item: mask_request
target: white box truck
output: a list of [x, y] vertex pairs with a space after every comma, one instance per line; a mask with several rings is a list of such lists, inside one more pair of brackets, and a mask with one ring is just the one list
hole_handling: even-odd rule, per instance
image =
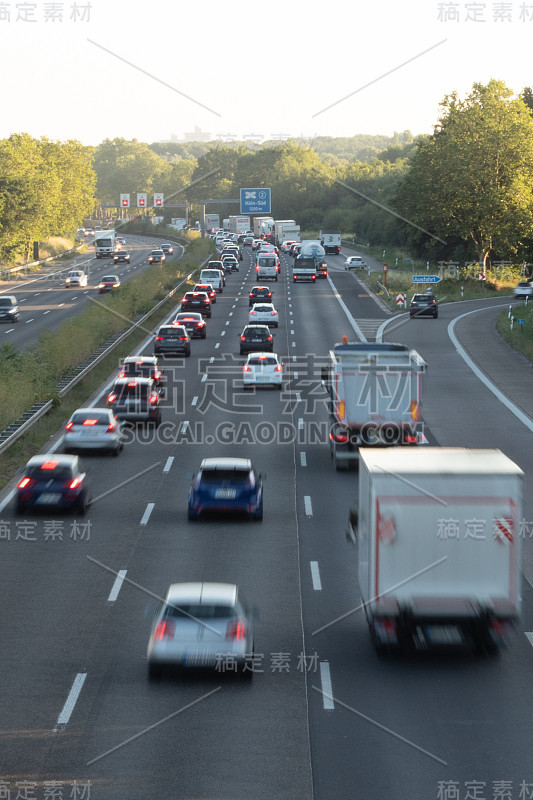
[[207, 232], [211, 232], [220, 228], [220, 216], [217, 214], [205, 214], [205, 228]]
[[380, 654], [400, 648], [422, 651], [439, 646], [466, 646], [485, 653], [495, 652], [512, 634], [520, 617], [521, 551], [520, 523], [523, 517], [523, 471], [499, 450], [476, 450], [430, 447], [410, 450], [399, 448], [361, 449], [359, 469], [359, 505], [351, 511], [351, 524], [348, 533], [357, 546], [359, 586], [373, 644]]
[[187, 226], [187, 220], [184, 218], [172, 218], [170, 224], [173, 227], [177, 230], [181, 230]]
[[274, 225], [274, 219], [271, 217], [253, 217], [253, 232], [255, 237], [259, 238], [271, 233], [273, 229]]
[[274, 223], [274, 228], [273, 232], [274, 238], [274, 242], [278, 248], [280, 247], [285, 238], [283, 231], [284, 226], [291, 227], [295, 226], [295, 220], [291, 219], [284, 220], [276, 220]]
[[95, 237], [95, 258], [109, 257], [113, 257], [115, 250], [115, 238], [116, 234], [114, 229], [104, 231], [102, 230], [96, 232]]
[[250, 229], [250, 216], [230, 216], [229, 221], [229, 231], [235, 233], [244, 233]]
[[422, 430], [421, 413], [421, 384], [427, 365], [418, 352], [402, 344], [388, 343], [368, 343], [348, 342], [347, 337], [343, 337], [343, 342], [335, 345], [329, 354], [329, 364], [322, 369], [322, 381], [328, 392], [330, 417], [329, 442], [334, 468], [339, 470], [357, 466], [360, 447], [371, 446], [417, 445], [427, 442]]
[[325, 250], [326, 254], [333, 254], [337, 255], [340, 254], [341, 248], [341, 231], [324, 231], [320, 230], [319, 235], [321, 243]]

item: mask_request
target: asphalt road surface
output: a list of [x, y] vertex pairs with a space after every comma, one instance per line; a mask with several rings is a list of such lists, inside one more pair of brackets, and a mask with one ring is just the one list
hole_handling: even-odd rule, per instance
[[[330, 256], [330, 277], [315, 284], [292, 284], [288, 256], [272, 289], [281, 324], [273, 341], [286, 366], [283, 391], [267, 388], [244, 394], [239, 379], [242, 368], [238, 336], [248, 317], [248, 289], [256, 283], [249, 249], [217, 301], [205, 340], [193, 340], [191, 359], [165, 359], [168, 385], [160, 430], [148, 436], [140, 427], [120, 457], [84, 456], [91, 471], [94, 501], [86, 518], [15, 517], [7, 490], [0, 505], [0, 583], [3, 593], [1, 676], [2, 757], [0, 778], [14, 792], [23, 781], [34, 787], [34, 797], [44, 797], [45, 782], [58, 782], [66, 794], [75, 784], [89, 787], [92, 800], [162, 798], [206, 800], [468, 800], [518, 800], [533, 796], [531, 689], [532, 574], [526, 571], [523, 584], [524, 626], [509, 650], [492, 660], [467, 653], [377, 659], [359, 603], [354, 549], [344, 539], [349, 507], [357, 498], [357, 472], [334, 472], [327, 443], [327, 409], [319, 372], [329, 350], [343, 336], [373, 338], [389, 318], [353, 274], [343, 271], [343, 258]], [[175, 675], [153, 684], [147, 680], [146, 650], [155, 599], [164, 595], [170, 583], [191, 580], [235, 581], [261, 611], [256, 636], [259, 670], [250, 683], [229, 675]], [[395, 318], [382, 330], [384, 339], [414, 346], [428, 362], [423, 404], [426, 436], [434, 444], [502, 448], [530, 476], [533, 472], [530, 432], [479, 380], [460, 357], [448, 335], [448, 324], [466, 308], [442, 304], [438, 320]], [[187, 521], [188, 476], [206, 455], [246, 456], [266, 475], [263, 523], [231, 519]], [[533, 520], [533, 507], [526, 496], [525, 518]], [[529, 565], [530, 540], [523, 541]]]

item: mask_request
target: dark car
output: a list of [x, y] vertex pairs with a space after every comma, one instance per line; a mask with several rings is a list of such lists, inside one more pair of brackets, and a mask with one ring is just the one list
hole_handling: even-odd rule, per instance
[[416, 317], [429, 316], [434, 318], [438, 318], [438, 300], [430, 291], [422, 294], [415, 294], [411, 300], [409, 310], [410, 318]]
[[151, 378], [158, 389], [164, 387], [164, 376], [159, 368], [156, 356], [135, 356], [125, 358], [117, 378], [128, 378], [132, 379], [138, 377]]
[[253, 286], [249, 294], [249, 307], [253, 306], [256, 302], [271, 302], [272, 298], [272, 293], [268, 286]]
[[198, 283], [193, 287], [192, 292], [205, 292], [208, 296], [212, 304], [216, 303], [217, 298], [216, 297], [216, 293], [214, 289], [211, 284], [205, 283]]
[[123, 262], [130, 264], [130, 253], [123, 250], [121, 250], [114, 253], [113, 258], [114, 263], [119, 263]]
[[172, 244], [168, 243], [164, 243], [160, 245], [160, 249], [166, 254], [164, 255], [172, 255], [174, 251], [173, 248]]
[[263, 518], [263, 493], [261, 475], [256, 473], [250, 460], [245, 458], [204, 458], [200, 465], [189, 494], [188, 515], [189, 520], [195, 520], [204, 512], [236, 512], [243, 513], [258, 521]]
[[301, 245], [300, 243], [296, 243], [295, 245], [291, 247], [290, 254], [292, 256], [295, 258], [299, 255], [300, 255], [301, 249]]
[[181, 325], [169, 324], [160, 327], [154, 339], [154, 355], [183, 355], [190, 358], [191, 352], [190, 338], [185, 327]]
[[243, 241], [243, 245], [246, 246], [252, 246], [254, 242], [254, 237], [252, 236], [245, 236]]
[[190, 337], [206, 338], [206, 324], [201, 314], [193, 312], [180, 312], [173, 321], [172, 325], [179, 325], [185, 327]]
[[16, 493], [16, 510], [18, 514], [26, 513], [31, 509], [51, 509], [72, 510], [84, 516], [90, 500], [90, 495], [87, 474], [83, 472], [78, 456], [70, 455], [49, 453], [32, 457], [28, 462], [18, 483]]
[[102, 277], [98, 285], [99, 293], [103, 293], [115, 290], [120, 287], [120, 278], [116, 275], [107, 275]]
[[111, 408], [117, 418], [125, 421], [134, 422], [154, 423], [157, 427], [161, 423], [160, 395], [154, 382], [149, 378], [120, 378], [116, 380], [113, 388], [107, 398], [107, 407]]
[[250, 324], [245, 326], [240, 336], [240, 356], [251, 352], [273, 352], [273, 337], [267, 325], [254, 325]]
[[148, 257], [148, 262], [152, 264], [155, 263], [164, 263], [166, 259], [165, 254], [163, 250], [159, 248], [160, 249], [155, 249], [151, 251]]
[[244, 244], [246, 237], [247, 239], [246, 234], [239, 234], [237, 237], [237, 243], [240, 244]]
[[211, 317], [211, 302], [207, 293], [205, 292], [192, 291], [185, 294], [181, 301], [181, 311], [196, 311], [209, 318]]
[[0, 297], [0, 320], [19, 322], [19, 308], [17, 300], [15, 296], [8, 296], [4, 295]]

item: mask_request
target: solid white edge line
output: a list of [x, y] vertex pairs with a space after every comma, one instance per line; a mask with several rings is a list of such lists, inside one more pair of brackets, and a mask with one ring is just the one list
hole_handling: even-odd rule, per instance
[[108, 597], [108, 602], [114, 602], [117, 598], [125, 577], [127, 573], [127, 570], [120, 570], [117, 575], [110, 593]]
[[152, 502], [148, 502], [145, 511], [142, 518], [141, 517], [140, 525], [146, 526], [145, 525], [147, 524], [151, 514], [155, 505], [156, 504]]
[[302, 468], [307, 466], [306, 454], [303, 450], [301, 453], [300, 451], [300, 460]]
[[312, 578], [313, 588], [316, 591], [322, 591], [322, 586], [321, 582], [319, 569], [317, 561], [311, 561], [310, 564]]
[[174, 456], [169, 456], [166, 461], [166, 462], [162, 472], [167, 473], [170, 471], [172, 464], [174, 460]]
[[324, 662], [320, 661], [320, 673], [322, 688], [322, 696], [323, 708], [327, 710], [330, 709], [334, 709], [333, 693], [329, 663], [326, 661]]
[[312, 505], [311, 497], [309, 496], [304, 496], [304, 502], [305, 514], [310, 517], [313, 516]]
[[359, 338], [362, 343], [366, 343], [367, 340], [362, 331], [348, 309], [346, 305], [341, 298], [340, 294], [337, 291], [329, 275], [328, 274], [327, 279], [333, 292], [335, 297], [345, 313], [349, 323], [352, 327], [354, 331]]
[[60, 726], [66, 725], [69, 721], [88, 673], [78, 673], [75, 678], [67, 699], [57, 721], [54, 731], [56, 733]]
[[525, 632], [525, 634], [531, 645], [533, 646], [533, 632]]

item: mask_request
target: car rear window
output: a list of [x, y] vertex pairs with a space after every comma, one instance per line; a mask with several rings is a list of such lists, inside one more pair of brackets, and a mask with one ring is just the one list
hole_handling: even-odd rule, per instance
[[61, 467], [59, 466], [54, 469], [43, 469], [38, 466], [33, 468], [26, 474], [30, 477], [36, 480], [51, 480], [49, 479], [65, 481], [71, 479], [73, 474], [71, 469], [68, 467]]
[[219, 604], [199, 604], [181, 603], [183, 604], [168, 605], [165, 610], [165, 618], [170, 619], [190, 618], [197, 619], [211, 619], [235, 617], [239, 615], [239, 608], [233, 605]]
[[117, 386], [113, 389], [113, 393], [116, 395], [118, 400], [122, 400], [128, 398], [137, 398], [142, 400], [147, 398], [149, 388], [147, 384], [143, 384], [135, 383], [135, 385], [130, 385], [126, 383]]
[[77, 425], [83, 424], [87, 420], [96, 420], [96, 424], [102, 424], [109, 425], [110, 421], [110, 415], [107, 413], [98, 412], [100, 413], [80, 414], [74, 414], [72, 418], [72, 422]]
[[277, 365], [277, 360], [272, 356], [264, 358], [260, 358], [256, 356], [248, 360], [248, 364], [253, 366], [258, 365]]
[[250, 481], [250, 474], [249, 470], [227, 469], [229, 470], [219, 469], [214, 470], [208, 469], [203, 469], [201, 475], [202, 482], [215, 483], [227, 482], [236, 483], [245, 483]]

